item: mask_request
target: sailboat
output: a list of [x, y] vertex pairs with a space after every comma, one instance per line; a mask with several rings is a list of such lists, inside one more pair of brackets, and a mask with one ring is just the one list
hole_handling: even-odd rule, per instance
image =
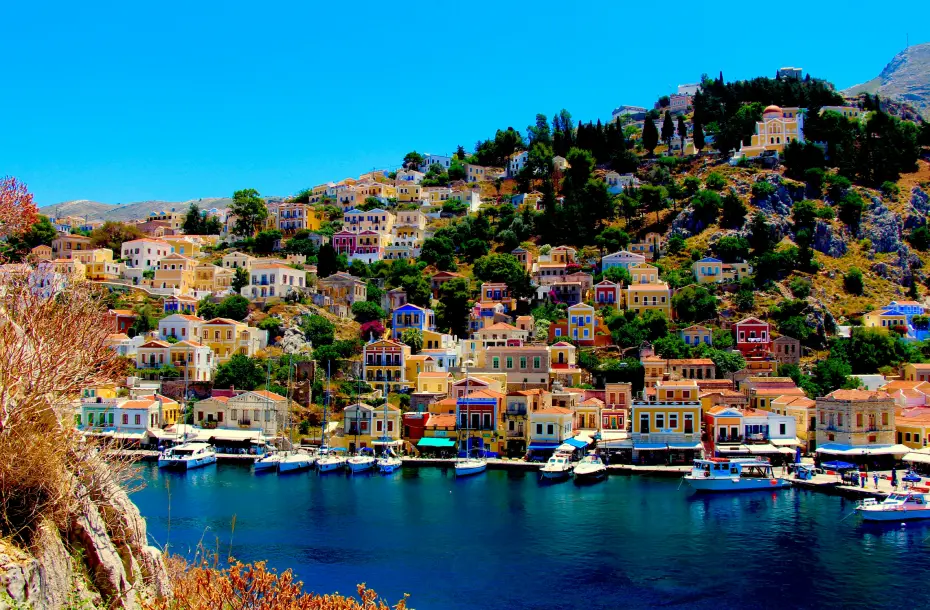
[[[465, 458], [457, 458], [454, 467], [455, 476], [469, 476], [482, 473], [487, 469], [487, 463], [486, 459], [475, 457], [471, 457], [470, 452], [469, 422], [470, 416], [470, 404], [467, 403], [465, 434]], [[466, 382], [465, 397], [468, 398], [469, 381], [467, 365], [465, 365]]]
[[340, 471], [345, 468], [346, 458], [334, 450], [329, 448], [326, 442], [326, 410], [330, 397], [330, 391], [329, 384], [330, 378], [329, 363], [327, 366], [327, 389], [324, 404], [321, 433], [321, 446], [319, 454], [319, 458], [316, 463], [317, 469], [321, 473]]
[[389, 474], [394, 472], [402, 466], [402, 461], [393, 451], [388, 434], [388, 408], [389, 386], [386, 381], [385, 388], [384, 425], [384, 434], [382, 438], [385, 448], [380, 458], [378, 458], [376, 463], [379, 471], [385, 474]]
[[[346, 460], [346, 466], [351, 473], [357, 473], [366, 471], [372, 469], [375, 465], [375, 457], [372, 448], [364, 447], [358, 450], [359, 438], [358, 440], [359, 430], [359, 406], [361, 405], [360, 398], [360, 387], [357, 387], [356, 392], [356, 404], [355, 445], [357, 453]], [[360, 386], [360, 378], [356, 380]]]
[[253, 463], [253, 470], [255, 473], [277, 471], [281, 459], [281, 455], [274, 451], [270, 451]]
[[[278, 463], [278, 470], [279, 474], [297, 472], [310, 469], [314, 463], [314, 458], [308, 454], [301, 451], [292, 451], [282, 455]], [[288, 362], [287, 401], [287, 426], [285, 430], [288, 436], [288, 441], [293, 449], [293, 442], [290, 438], [290, 425], [291, 421], [290, 408], [290, 383], [291, 367], [293, 364], [292, 359]]]

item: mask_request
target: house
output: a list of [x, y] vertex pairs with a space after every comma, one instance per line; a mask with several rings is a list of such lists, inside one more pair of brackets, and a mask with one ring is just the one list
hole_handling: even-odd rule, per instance
[[419, 330], [422, 333], [426, 331], [431, 331], [435, 329], [435, 315], [432, 309], [428, 309], [420, 307], [411, 303], [407, 303], [392, 311], [392, 321], [391, 338], [395, 340], [399, 340], [404, 330], [411, 329]]
[[183, 379], [193, 381], [211, 381], [217, 365], [212, 349], [194, 340], [185, 340], [174, 343], [152, 339], [138, 346], [135, 358], [135, 367], [151, 378], [159, 376], [165, 368], [171, 368], [180, 369], [179, 375]]
[[358, 301], [366, 301], [367, 297], [367, 283], [345, 272], [338, 272], [327, 277], [318, 280], [318, 287], [320, 292], [336, 303], [351, 305]]
[[499, 429], [503, 418], [503, 409], [506, 396], [499, 392], [488, 390], [479, 390], [456, 398], [456, 418], [458, 426], [459, 446], [460, 451], [470, 452], [476, 450], [489, 451], [495, 453], [503, 451], [506, 447], [506, 442]]
[[419, 354], [411, 355], [405, 357], [405, 368], [403, 378], [410, 383], [415, 383], [421, 373], [428, 372], [435, 372], [435, 362], [431, 355], [420, 353]]
[[686, 345], [691, 346], [696, 346], [701, 344], [712, 345], [712, 331], [707, 327], [699, 325], [693, 325], [679, 331], [679, 335]]
[[767, 409], [771, 407], [771, 402], [779, 397], [792, 396], [805, 396], [804, 391], [796, 386], [795, 382], [790, 377], [777, 377], [753, 376], [740, 381], [740, 389], [749, 398], [749, 406], [754, 409]]
[[127, 267], [138, 269], [145, 271], [155, 270], [158, 266], [158, 262], [163, 258], [169, 256], [173, 251], [173, 247], [167, 242], [160, 239], [143, 238], [124, 242], [121, 247], [121, 258], [125, 259]]
[[709, 358], [691, 358], [689, 359], [671, 359], [667, 360], [667, 372], [673, 377], [684, 379], [700, 380], [707, 379], [714, 379], [716, 368], [714, 362]]
[[105, 317], [105, 323], [113, 333], [128, 333], [130, 330], [136, 318], [136, 314], [132, 310], [118, 309], [109, 309]]
[[[550, 366], [549, 375], [552, 383], [558, 382], [572, 387], [580, 384], [582, 370], [576, 367], [576, 358], [577, 348], [573, 345], [564, 341], [560, 341], [549, 346], [549, 356]], [[597, 332], [601, 332], [599, 328]]]
[[529, 435], [527, 448], [531, 451], [552, 452], [565, 441], [574, 437], [572, 410], [567, 408], [559, 407], [550, 407], [541, 409], [529, 413]]
[[827, 395], [816, 399], [816, 438], [818, 454], [850, 456], [867, 455], [870, 462], [892, 462], [908, 450], [904, 447], [896, 446], [896, 423], [895, 402], [888, 393], [880, 391], [852, 390], [835, 390]]
[[200, 292], [221, 293], [230, 290], [236, 271], [233, 269], [229, 269], [204, 261], [197, 264], [195, 268], [194, 290]]
[[756, 158], [767, 152], [781, 154], [787, 144], [793, 141], [804, 142], [803, 128], [804, 122], [804, 111], [799, 108], [784, 108], [774, 105], [770, 105], [763, 110], [762, 120], [757, 122], [749, 145], [743, 143], [731, 160], [733, 164], [742, 158]]
[[466, 172], [466, 181], [470, 183], [485, 181], [489, 179], [488, 172], [490, 168], [474, 164], [466, 163], [464, 165]]
[[479, 302], [484, 303], [500, 302], [504, 307], [505, 312], [514, 308], [515, 300], [510, 294], [507, 284], [503, 283], [496, 283], [486, 282], [481, 285], [479, 296]]
[[430, 277], [430, 286], [433, 294], [433, 298], [438, 299], [439, 297], [439, 290], [443, 284], [451, 280], [465, 277], [460, 274], [454, 272], [444, 271], [440, 271]]
[[628, 269], [631, 277], [631, 284], [660, 284], [658, 268], [653, 265], [643, 263], [632, 266]]
[[175, 423], [179, 415], [179, 406], [177, 402], [162, 395], [155, 394], [131, 399], [108, 397], [82, 397], [80, 412], [76, 424], [82, 429], [90, 433], [113, 432], [115, 438], [125, 441], [141, 442], [148, 429], [159, 429]]
[[526, 454], [529, 426], [529, 414], [540, 408], [542, 390], [521, 390], [508, 393], [506, 397], [506, 405], [503, 417], [503, 429], [506, 442], [506, 451], [509, 457], [514, 458], [522, 457]]
[[420, 163], [418, 168], [420, 172], [426, 173], [432, 165], [437, 164], [441, 166], [444, 171], [447, 171], [451, 165], [452, 159], [451, 157], [442, 155], [433, 155], [428, 153], [423, 156], [423, 161]]
[[236, 251], [224, 255], [221, 259], [221, 266], [226, 269], [232, 269], [234, 270], [241, 267], [249, 270], [253, 262], [258, 259], [245, 253]]
[[908, 326], [908, 319], [906, 314], [895, 307], [894, 309], [885, 309], [873, 310], [862, 316], [863, 326], [874, 328], [880, 328], [886, 330], [898, 329], [902, 334], [907, 332]]
[[568, 340], [584, 346], [601, 346], [609, 344], [609, 334], [603, 321], [595, 313], [594, 307], [584, 303], [579, 303], [569, 307], [567, 311], [567, 317], [552, 323], [549, 329], [549, 341]]
[[528, 157], [528, 151], [521, 151], [512, 154], [508, 162], [507, 169], [507, 178], [515, 178], [520, 172], [526, 164]]
[[499, 322], [483, 328], [475, 332], [473, 336], [479, 340], [485, 348], [497, 346], [520, 346], [527, 341], [529, 333], [514, 326], [509, 324]]
[[208, 427], [223, 429], [256, 430], [269, 437], [277, 436], [283, 433], [286, 425], [288, 400], [284, 397], [266, 390], [253, 390], [230, 397], [214, 397], [194, 404], [195, 421], [201, 425], [205, 422], [209, 422]]
[[919, 381], [921, 382], [930, 381], [930, 363], [908, 363], [903, 366], [903, 379], [906, 381]]
[[521, 346], [492, 346], [487, 348], [485, 352], [485, 366], [481, 370], [486, 372], [506, 374], [506, 389], [513, 389], [517, 390], [537, 388], [545, 389], [549, 388], [550, 362], [550, 353], [546, 346], [536, 345], [525, 345]]
[[301, 203], [282, 203], [278, 208], [276, 219], [277, 229], [281, 231], [284, 237], [290, 237], [301, 231], [319, 231], [323, 224], [329, 219], [324, 210], [314, 208], [307, 204]]
[[531, 272], [533, 267], [533, 256], [531, 252], [522, 247], [518, 247], [511, 251], [511, 253], [524, 267], [529, 272]]
[[759, 356], [771, 353], [770, 344], [771, 346], [770, 328], [769, 324], [754, 317], [748, 317], [734, 324], [733, 329], [736, 341], [735, 346], [744, 356]]
[[178, 296], [172, 295], [167, 297], [163, 301], [163, 311], [167, 314], [181, 314], [196, 315], [198, 303], [197, 299], [193, 297], [182, 295]]
[[633, 446], [632, 457], [637, 464], [690, 464], [694, 457], [700, 456], [702, 450], [700, 425], [702, 412], [700, 400], [696, 396], [692, 399], [675, 399], [633, 400], [631, 405], [632, 441]]
[[667, 318], [671, 319], [671, 290], [666, 282], [657, 282], [648, 284], [632, 284], [626, 288], [626, 308], [639, 313], [652, 309], [662, 312]]
[[244, 323], [224, 318], [215, 318], [204, 322], [201, 326], [201, 342], [213, 350], [217, 360], [221, 364], [229, 360], [233, 355], [238, 354], [253, 356], [262, 346], [262, 337], [267, 333], [254, 327], [250, 327]]
[[886, 383], [876, 388], [890, 394], [899, 408], [904, 409], [918, 407], [925, 407], [930, 406], [930, 382], [922, 381], [895, 380]]
[[924, 449], [930, 442], [930, 410], [923, 408], [902, 409], [895, 416], [896, 442], [912, 449]]
[[570, 306], [581, 303], [584, 299], [585, 293], [584, 284], [578, 281], [558, 280], [544, 283], [537, 288], [537, 299], [550, 301], [554, 303], [562, 303]]
[[781, 364], [798, 364], [800, 361], [801, 345], [799, 340], [786, 336], [780, 336], [772, 341], [772, 348], [775, 359]]
[[306, 271], [275, 262], [253, 262], [250, 273], [250, 283], [241, 289], [242, 296], [251, 299], [268, 298], [277, 297], [282, 298], [292, 293], [303, 293], [306, 286]]
[[608, 171], [605, 175], [604, 180], [610, 193], [616, 195], [622, 193], [626, 188], [635, 186], [638, 182], [632, 173], [624, 174], [620, 174], [615, 171]]
[[177, 253], [170, 253], [157, 260], [152, 286], [156, 288], [176, 290], [183, 294], [192, 290], [195, 283], [195, 270], [198, 263], [192, 259]]
[[429, 372], [421, 372], [416, 379], [416, 393], [428, 393], [446, 396], [448, 395], [453, 378], [451, 372], [439, 371], [433, 371]]
[[473, 190], [469, 187], [458, 187], [453, 190], [451, 198], [459, 200], [466, 205], [466, 207], [469, 213], [477, 213], [480, 207], [481, 200], [479, 191]]
[[381, 339], [369, 343], [364, 346], [362, 355], [363, 369], [363, 377], [368, 384], [378, 389], [383, 389], [384, 384], [390, 384], [390, 392], [398, 392], [407, 387], [408, 383], [406, 376], [406, 361], [410, 356], [410, 347], [399, 342], [386, 339]]
[[398, 187], [402, 183], [409, 183], [419, 185], [426, 173], [410, 169], [397, 170], [395, 180]]
[[753, 270], [751, 264], [744, 262], [734, 262], [732, 263], [724, 263], [722, 266], [722, 281], [725, 283], [736, 283], [745, 278], [753, 278]]
[[661, 255], [663, 248], [664, 240], [661, 234], [656, 232], [648, 232], [641, 241], [630, 244], [629, 248], [631, 252], [642, 255], [651, 259], [656, 259]]
[[73, 259], [76, 252], [77, 253], [93, 249], [92, 240], [87, 236], [76, 234], [60, 234], [52, 240], [51, 249], [51, 255], [47, 258], [62, 259]]
[[721, 260], [711, 257], [706, 257], [693, 263], [692, 268], [695, 279], [699, 284], [714, 283], [718, 283], [723, 281], [723, 264]]
[[603, 280], [594, 286], [594, 298], [595, 304], [599, 307], [612, 307], [619, 310], [622, 300], [622, 289], [621, 285], [608, 280]]
[[30, 253], [30, 257], [33, 262], [36, 262], [44, 260], [51, 260], [53, 257], [53, 251], [50, 245], [40, 244], [31, 249]]
[[195, 341], [199, 341], [201, 337], [200, 331], [204, 320], [196, 315], [186, 314], [171, 314], [158, 321], [158, 335], [160, 339], [164, 341], [170, 338], [180, 341], [191, 339]]
[[345, 408], [343, 414], [342, 434], [334, 438], [334, 445], [345, 448], [350, 452], [354, 452], [366, 447], [372, 447], [375, 442], [384, 441], [395, 441], [400, 439], [401, 427], [401, 414], [399, 408], [392, 406], [372, 406], [362, 403], [356, 403]]
[[533, 192], [513, 195], [510, 200], [512, 205], [517, 208], [521, 208], [525, 207], [535, 211], [541, 209], [543, 197], [543, 194], [537, 191], [531, 191]]
[[795, 431], [801, 447], [810, 453], [816, 449], [816, 402], [804, 396], [786, 395], [770, 400], [770, 408], [773, 413], [794, 418], [795, 422]]
[[394, 226], [395, 219], [394, 214], [383, 209], [375, 208], [375, 209], [364, 211], [353, 209], [346, 210], [343, 215], [343, 230], [358, 234], [369, 231], [380, 234], [384, 234], [391, 233]]

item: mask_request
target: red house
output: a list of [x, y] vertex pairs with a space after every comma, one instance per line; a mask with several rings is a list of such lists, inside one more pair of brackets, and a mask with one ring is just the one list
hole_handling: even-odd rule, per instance
[[357, 245], [357, 234], [343, 230], [333, 235], [331, 243], [337, 254], [345, 254], [349, 256], [353, 255], [356, 251]]
[[735, 334], [736, 348], [745, 356], [761, 356], [767, 354], [771, 351], [771, 343], [770, 328], [769, 324], [754, 317], [748, 317], [734, 324], [733, 329]]
[[424, 436], [424, 431], [430, 417], [429, 412], [408, 412], [403, 414], [403, 439], [414, 445]]
[[611, 306], [615, 308], [619, 308], [621, 299], [621, 286], [608, 280], [603, 280], [594, 286], [595, 294], [595, 303], [598, 307], [607, 306]]
[[127, 334], [134, 322], [136, 317], [135, 313], [131, 310], [115, 309], [109, 309], [106, 316], [106, 322], [112, 333], [120, 333]]

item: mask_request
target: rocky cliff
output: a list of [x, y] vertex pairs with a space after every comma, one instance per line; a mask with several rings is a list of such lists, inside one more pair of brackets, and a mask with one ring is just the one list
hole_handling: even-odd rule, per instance
[[844, 91], [844, 95], [858, 95], [862, 93], [878, 94], [913, 106], [926, 120], [930, 120], [930, 42], [912, 46], [896, 55], [885, 67], [878, 77]]

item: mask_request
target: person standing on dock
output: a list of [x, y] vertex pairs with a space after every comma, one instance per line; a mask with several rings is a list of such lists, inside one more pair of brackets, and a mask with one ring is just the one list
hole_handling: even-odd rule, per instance
[[878, 472], [874, 473], [873, 474], [873, 478], [874, 484], [876, 491], [878, 488], [878, 483], [879, 477], [877, 473]]

